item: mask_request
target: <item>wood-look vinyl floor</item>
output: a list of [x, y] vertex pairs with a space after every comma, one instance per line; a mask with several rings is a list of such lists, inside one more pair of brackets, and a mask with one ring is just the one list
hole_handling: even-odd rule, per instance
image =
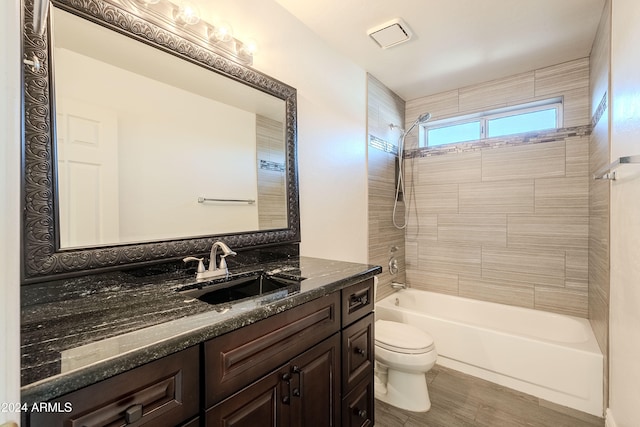
[[430, 396], [432, 404], [430, 411], [423, 413], [404, 411], [376, 400], [375, 417], [375, 427], [468, 427], [472, 426], [495, 427], [604, 427], [604, 419], [549, 402], [463, 373], [436, 365], [427, 375]]

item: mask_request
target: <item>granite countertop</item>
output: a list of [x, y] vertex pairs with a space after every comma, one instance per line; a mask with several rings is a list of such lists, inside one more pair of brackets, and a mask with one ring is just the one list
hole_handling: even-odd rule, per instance
[[382, 268], [376, 266], [306, 257], [295, 258], [233, 268], [229, 279], [249, 276], [260, 270], [273, 276], [290, 280], [294, 284], [269, 293], [236, 301], [212, 305], [176, 291], [206, 286], [219, 286], [226, 279], [219, 279], [197, 282], [191, 269], [188, 275], [184, 269], [150, 271], [141, 274], [135, 270], [93, 275], [22, 287], [21, 357], [22, 401], [28, 404], [52, 399], [154, 360], [187, 348], [327, 294], [380, 273]]

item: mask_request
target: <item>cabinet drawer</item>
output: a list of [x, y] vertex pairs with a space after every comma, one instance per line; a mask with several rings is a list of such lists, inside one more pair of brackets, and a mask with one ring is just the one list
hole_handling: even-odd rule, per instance
[[374, 385], [370, 378], [358, 384], [343, 400], [342, 407], [342, 427], [368, 427], [374, 425]]
[[342, 385], [343, 393], [347, 393], [357, 384], [366, 378], [370, 378], [374, 367], [374, 350], [375, 346], [374, 339], [374, 314], [370, 313], [369, 315], [344, 329], [342, 333], [342, 358], [343, 362], [342, 371]]
[[336, 292], [216, 338], [204, 344], [205, 398], [205, 409], [266, 374], [330, 335], [338, 331], [340, 326], [339, 313], [340, 295]]
[[345, 288], [341, 290], [342, 300], [342, 328], [350, 324], [373, 311], [374, 307], [373, 282], [373, 278], [370, 279]]
[[68, 406], [73, 409], [68, 413], [31, 413], [30, 420], [30, 427], [46, 427], [61, 426], [70, 427], [119, 426], [129, 424], [159, 426], [175, 426], [198, 414], [199, 383], [199, 354], [198, 347], [194, 347], [155, 361], [51, 401], [59, 404], [61, 408]]

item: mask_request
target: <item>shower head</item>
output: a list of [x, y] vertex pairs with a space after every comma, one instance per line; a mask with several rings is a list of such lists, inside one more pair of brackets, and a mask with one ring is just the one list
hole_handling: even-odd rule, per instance
[[425, 112], [427, 113], [424, 113], [418, 117], [404, 134], [407, 135], [416, 125], [425, 123], [431, 118], [431, 114], [429, 112]]
[[425, 113], [419, 116], [416, 122], [421, 124], [426, 122], [431, 118], [431, 114], [428, 112]]
[[398, 125], [392, 124], [394, 123], [389, 124], [389, 128], [392, 129], [399, 129], [403, 135], [405, 135], [409, 133], [417, 124], [421, 124], [427, 122], [431, 117], [431, 113], [427, 112], [419, 116], [414, 123], [410, 126], [408, 130], [403, 129], [403, 128]]

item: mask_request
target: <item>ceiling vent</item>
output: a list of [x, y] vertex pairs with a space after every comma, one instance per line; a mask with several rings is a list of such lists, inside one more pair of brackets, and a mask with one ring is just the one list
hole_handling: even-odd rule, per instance
[[412, 37], [412, 33], [407, 24], [402, 19], [398, 18], [379, 26], [369, 29], [367, 33], [381, 48], [385, 49], [402, 43], [407, 41]]

